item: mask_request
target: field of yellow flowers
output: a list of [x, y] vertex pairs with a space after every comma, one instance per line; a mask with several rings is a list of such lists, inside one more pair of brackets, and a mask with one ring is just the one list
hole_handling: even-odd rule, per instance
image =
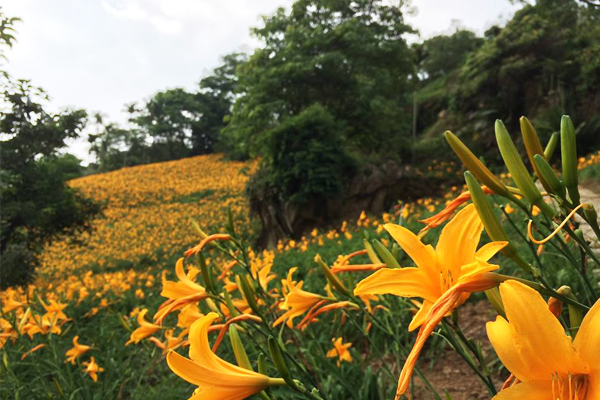
[[[228, 392], [211, 381], [211, 391], [197, 392], [194, 399], [242, 399], [239, 393], [258, 393], [259, 398], [370, 399], [388, 398], [395, 393], [398, 374], [412, 344], [411, 330], [420, 324], [418, 312], [432, 305], [394, 296], [379, 296], [364, 277], [389, 265], [408, 262], [416, 256], [394, 242], [396, 235], [383, 227], [391, 221], [418, 233], [425, 244], [436, 244], [440, 235], [441, 218], [424, 219], [456, 203], [464, 187], [450, 187], [445, 197], [401, 204], [377, 219], [364, 214], [331, 230], [311, 232], [299, 240], [280, 242], [274, 250], [256, 251], [249, 244], [254, 232], [244, 197], [244, 187], [256, 164], [224, 161], [217, 154], [170, 162], [135, 167], [73, 180], [71, 185], [104, 205], [104, 213], [92, 222], [92, 230], [76, 237], [64, 236], [50, 243], [43, 253], [42, 266], [34, 283], [24, 288], [12, 288], [0, 293], [2, 304], [0, 343], [2, 351], [0, 390], [1, 398], [130, 399], [188, 399], [204, 378], [190, 375], [189, 363], [235, 376], [247, 392]], [[489, 348], [476, 363], [486, 366], [487, 385], [494, 388], [501, 374], [501, 366]], [[427, 380], [427, 372], [416, 368], [418, 399], [442, 398]], [[574, 291], [585, 291], [585, 281], [557, 266], [551, 283], [571, 282]], [[434, 361], [448, 341], [455, 348], [451, 333], [441, 332], [426, 350], [426, 357]], [[281, 365], [267, 365], [264, 360], [268, 353], [275, 361], [278, 354], [294, 370], [294, 377], [267, 378], [281, 375]], [[508, 234], [517, 235], [509, 227], [524, 216], [502, 204]], [[600, 153], [579, 160], [579, 168], [595, 168], [600, 162]], [[215, 357], [201, 337], [208, 335], [222, 358], [236, 361], [240, 368]], [[353, 287], [357, 302], [338, 299], [338, 295]], [[274, 319], [273, 327], [261, 327], [260, 321]], [[445, 164], [433, 168], [441, 173], [452, 168]], [[241, 346], [238, 331], [248, 338]], [[508, 261], [508, 272], [519, 267]], [[551, 249], [537, 255], [550, 258]], [[192, 362], [177, 353], [189, 354]], [[313, 392], [304, 385], [320, 388]], [[259, 373], [250, 371], [256, 363]]]

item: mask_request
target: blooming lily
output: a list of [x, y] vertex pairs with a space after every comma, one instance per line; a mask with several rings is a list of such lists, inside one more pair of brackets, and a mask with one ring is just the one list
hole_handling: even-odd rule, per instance
[[97, 374], [104, 371], [104, 368], [100, 367], [99, 366], [96, 362], [94, 357], [92, 356], [89, 362], [85, 362], [81, 363], [87, 368], [83, 371], [87, 373], [88, 373], [94, 382], [97, 382], [98, 378]]
[[574, 340], [566, 335], [559, 321], [552, 313], [538, 292], [516, 281], [511, 281], [500, 284], [500, 291], [507, 318], [498, 315], [496, 321], [487, 323], [487, 333], [491, 343], [503, 364], [521, 382], [501, 391], [495, 396], [494, 400], [528, 399], [533, 400], [553, 399], [560, 400], [600, 400], [600, 300], [595, 304], [586, 315]]
[[130, 336], [130, 341], [126, 342], [126, 346], [132, 343], [137, 344], [143, 339], [149, 336], [158, 331], [158, 330], [162, 328], [158, 325], [153, 324], [145, 320], [145, 316], [148, 311], [147, 309], [143, 309], [137, 316], [137, 320], [140, 327], [133, 331]]
[[67, 358], [66, 362], [69, 362], [74, 365], [77, 358], [86, 352], [90, 350], [91, 346], [83, 345], [78, 343], [79, 336], [78, 335], [73, 338], [73, 348], [68, 350], [65, 354]]
[[297, 282], [293, 281], [292, 275], [297, 269], [295, 266], [288, 271], [287, 279], [282, 280], [282, 288], [284, 291], [284, 300], [280, 305], [280, 309], [288, 310], [274, 322], [273, 327], [285, 322], [288, 327], [293, 328], [293, 320], [307, 311], [313, 306], [320, 301], [327, 300], [327, 298], [323, 296], [302, 290], [303, 281]]
[[161, 305], [155, 316], [155, 320], [159, 323], [171, 312], [184, 307], [189, 304], [195, 303], [208, 297], [208, 293], [206, 292], [204, 287], [196, 283], [185, 273], [183, 263], [185, 259], [181, 258], [177, 261], [175, 269], [179, 282], [163, 280], [163, 289], [160, 295], [169, 299]]
[[213, 321], [219, 317], [216, 313], [211, 312], [192, 324], [189, 335], [190, 347], [189, 353], [190, 359], [184, 357], [173, 351], [169, 352], [167, 356], [167, 362], [172, 371], [183, 379], [198, 386], [190, 400], [240, 400], [259, 392], [270, 386], [279, 385], [286, 385], [282, 378], [271, 378], [265, 375], [233, 365], [220, 358], [211, 351], [208, 340], [208, 334], [209, 328]]
[[419, 297], [423, 299], [420, 309], [415, 315], [409, 326], [410, 331], [422, 326], [414, 346], [408, 357], [400, 377], [396, 399], [407, 390], [417, 358], [426, 340], [442, 318], [468, 299], [470, 292], [489, 289], [497, 284], [490, 273], [499, 267], [487, 262], [508, 242], [491, 242], [477, 249], [483, 227], [474, 205], [470, 204], [459, 212], [443, 229], [435, 250], [429, 245], [424, 245], [415, 234], [404, 227], [386, 223], [385, 228], [417, 265], [417, 268], [382, 269], [360, 282], [354, 290], [354, 295], [385, 294], [392, 294], [403, 297]]
[[337, 366], [340, 367], [342, 361], [352, 362], [352, 357], [348, 349], [352, 346], [352, 343], [348, 343], [344, 344], [342, 342], [342, 337], [338, 337], [333, 343], [334, 348], [328, 351], [329, 352], [325, 355], [329, 358], [340, 357], [337, 361]]

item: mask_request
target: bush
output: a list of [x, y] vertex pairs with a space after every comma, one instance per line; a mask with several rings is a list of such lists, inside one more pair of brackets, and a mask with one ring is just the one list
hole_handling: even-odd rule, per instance
[[342, 128], [322, 105], [316, 104], [306, 109], [296, 116], [289, 118], [272, 131], [266, 144], [267, 153], [265, 159], [266, 166], [268, 170], [268, 180], [284, 197], [295, 203], [303, 203], [313, 198], [331, 198], [341, 193], [345, 181], [352, 177], [356, 168], [355, 162], [344, 149], [339, 134]]

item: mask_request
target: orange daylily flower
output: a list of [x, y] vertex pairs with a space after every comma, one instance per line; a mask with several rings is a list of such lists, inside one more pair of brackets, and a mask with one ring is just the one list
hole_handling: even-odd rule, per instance
[[424, 299], [420, 309], [414, 316], [409, 327], [410, 331], [422, 326], [414, 346], [406, 362], [400, 377], [397, 398], [407, 390], [410, 377], [419, 354], [425, 341], [442, 318], [467, 300], [471, 292], [491, 288], [497, 283], [489, 273], [499, 267], [487, 262], [508, 243], [506, 242], [491, 242], [476, 250], [484, 227], [473, 204], [470, 204], [458, 213], [443, 229], [435, 249], [429, 245], [424, 245], [415, 234], [404, 227], [386, 223], [385, 228], [417, 265], [417, 268], [382, 269], [360, 282], [354, 290], [354, 295], [381, 294], [392, 294], [403, 297], [418, 297]]
[[519, 399], [594, 400], [600, 399], [600, 300], [589, 310], [582, 323], [575, 339], [566, 335], [559, 321], [552, 313], [538, 292], [516, 281], [508, 281], [500, 285], [500, 292], [508, 320], [499, 315], [494, 322], [488, 322], [486, 328], [491, 343], [503, 364], [520, 382], [499, 392], [493, 400], [515, 400]]
[[372, 271], [376, 271], [387, 267], [387, 265], [383, 263], [373, 264], [351, 265], [333, 265], [331, 269], [332, 273], [336, 274], [342, 272], [353, 272]]
[[88, 361], [81, 363], [87, 368], [83, 370], [85, 371], [84, 372], [88, 373], [94, 382], [97, 382], [98, 378], [97, 374], [104, 371], [104, 368], [100, 367], [99, 366], [96, 362], [94, 357], [92, 356], [89, 362], [86, 362]]
[[79, 336], [78, 335], [73, 338], [73, 348], [68, 350], [65, 354], [67, 358], [65, 362], [69, 362], [74, 365], [77, 358], [86, 352], [90, 350], [91, 346], [83, 345], [78, 343]]
[[178, 319], [177, 326], [182, 328], [186, 328], [190, 326], [194, 322], [198, 319], [204, 316], [199, 310], [198, 306], [195, 304], [189, 304], [182, 309], [178, 315]]
[[[436, 214], [432, 216], [418, 221], [427, 224], [421, 231], [420, 234], [421, 234], [430, 229], [435, 228], [452, 218], [453, 215], [457, 208], [463, 204], [471, 200], [470, 192], [467, 191], [462, 193], [450, 202], [446, 206], [443, 210]], [[482, 186], [482, 189], [486, 195], [494, 193], [486, 186]]]
[[46, 344], [38, 344], [30, 350], [26, 352], [21, 356], [21, 360], [23, 360], [29, 356], [31, 354], [41, 349], [46, 347]]
[[175, 269], [179, 282], [163, 280], [163, 289], [160, 295], [169, 299], [164, 303], [160, 307], [154, 318], [159, 324], [170, 312], [184, 307], [189, 304], [195, 303], [208, 297], [208, 294], [203, 286], [196, 283], [185, 273], [183, 263], [185, 259], [181, 258], [177, 261]]
[[184, 357], [173, 351], [169, 352], [167, 356], [167, 362], [172, 371], [184, 380], [198, 386], [190, 400], [241, 400], [259, 392], [270, 386], [286, 385], [282, 378], [271, 378], [265, 375], [233, 365], [220, 358], [211, 351], [208, 339], [208, 333], [211, 323], [218, 318], [217, 314], [211, 312], [194, 323], [191, 327], [189, 336], [190, 346], [189, 354], [190, 359]]
[[30, 314], [27, 322], [22, 324], [20, 329], [21, 333], [25, 333], [29, 335], [30, 338], [33, 338], [37, 333], [46, 334], [50, 333], [60, 335], [62, 331], [61, 327], [67, 320], [60, 321], [59, 322], [57, 318], [49, 316], [48, 313], [42, 316]]
[[165, 338], [164, 342], [155, 337], [148, 338], [148, 340], [154, 343], [158, 347], [163, 350], [163, 354], [170, 350], [173, 350], [187, 343], [184, 341], [184, 337], [188, 334], [188, 329], [183, 330], [178, 336], [174, 336], [174, 329], [170, 329], [165, 331]]
[[46, 311], [46, 313], [50, 318], [54, 318], [58, 320], [67, 320], [68, 318], [63, 311], [67, 306], [69, 304], [56, 302], [55, 300], [49, 300], [50, 305], [45, 303], [40, 299], [42, 305]]
[[329, 358], [339, 357], [337, 361], [337, 366], [340, 367], [342, 361], [352, 362], [352, 357], [348, 349], [352, 346], [352, 343], [348, 343], [344, 344], [342, 342], [342, 337], [338, 337], [333, 343], [334, 348], [328, 351], [326, 355]]
[[322, 300], [314, 305], [310, 310], [305, 317], [296, 327], [303, 330], [312, 322], [316, 321], [316, 317], [319, 315], [333, 310], [347, 307], [355, 310], [359, 309], [359, 306], [349, 301], [342, 301], [334, 303], [328, 304], [321, 306], [328, 300]]
[[280, 309], [288, 310], [274, 322], [272, 326], [277, 326], [285, 321], [288, 327], [293, 328], [293, 320], [307, 311], [317, 303], [323, 300], [328, 300], [326, 297], [302, 290], [303, 281], [297, 282], [293, 281], [292, 275], [297, 269], [295, 266], [288, 271], [287, 279], [282, 280], [282, 290], [284, 293], [284, 300], [280, 305]]
[[209, 236], [208, 236], [202, 240], [199, 244], [185, 251], [184, 255], [187, 257], [197, 254], [209, 243], [216, 240], [222, 240], [220, 241], [230, 240], [231, 236], [228, 234], [214, 234]]
[[3, 314], [6, 314], [14, 310], [19, 309], [27, 305], [27, 303], [19, 301], [14, 299], [15, 295], [17, 292], [13, 289], [9, 289], [6, 291], [8, 294], [8, 298], [3, 300], [3, 304], [2, 311]]
[[145, 316], [149, 309], [142, 309], [137, 316], [137, 320], [140, 327], [133, 331], [130, 336], [130, 340], [125, 344], [126, 346], [132, 343], [137, 344], [143, 339], [149, 336], [158, 331], [158, 330], [162, 328], [158, 325], [153, 324], [145, 320]]

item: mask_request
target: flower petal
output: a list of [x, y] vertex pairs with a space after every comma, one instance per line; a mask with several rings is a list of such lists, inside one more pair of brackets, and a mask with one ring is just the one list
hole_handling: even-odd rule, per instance
[[426, 320], [426, 318], [433, 304], [429, 301], [424, 301], [420, 309], [414, 316], [408, 328], [409, 331], [413, 331], [417, 328], [421, 326]]
[[476, 210], [474, 205], [470, 204], [461, 210], [442, 230], [436, 249], [436, 254], [438, 258], [438, 263], [448, 269], [455, 278], [460, 272], [460, 267], [465, 264], [468, 264], [474, 261], [474, 257], [483, 229], [483, 225]]
[[414, 262], [416, 266], [428, 272], [439, 275], [439, 271], [435, 271], [436, 259], [434, 249], [429, 245], [425, 246], [414, 233], [407, 229], [399, 225], [391, 224], [385, 224], [384, 228], [408, 255]]
[[508, 241], [497, 241], [488, 243], [480, 248], [475, 254], [475, 258], [481, 261], [487, 262], [498, 252], [506, 246], [508, 245]]
[[522, 382], [510, 388], [503, 390], [493, 397], [493, 400], [547, 400], [552, 398], [552, 391], [550, 381], [543, 382]]
[[515, 344], [515, 338], [508, 322], [503, 317], [498, 316], [494, 322], [487, 322], [486, 327], [487, 335], [502, 364], [521, 381], [529, 381], [537, 375], [534, 371], [530, 371], [520, 358], [520, 354]]
[[554, 373], [566, 374], [575, 370], [575, 352], [571, 340], [565, 333], [559, 321], [550, 311], [546, 303], [538, 292], [519, 282], [511, 280], [500, 285], [500, 291], [507, 317], [513, 331], [513, 335], [518, 338], [515, 344], [523, 362], [530, 371], [535, 371], [540, 376], [550, 377]]
[[431, 282], [423, 271], [419, 268], [403, 268], [401, 269], [383, 269], [376, 272], [359, 283], [354, 290], [355, 295], [391, 294], [403, 297], [420, 297], [434, 303], [441, 294], [439, 284], [439, 278], [437, 282]]
[[581, 357], [591, 368], [595, 367], [600, 373], [600, 362], [598, 361], [600, 358], [600, 300], [598, 300], [592, 308], [587, 313], [581, 325], [577, 335], [574, 341], [574, 345]]

